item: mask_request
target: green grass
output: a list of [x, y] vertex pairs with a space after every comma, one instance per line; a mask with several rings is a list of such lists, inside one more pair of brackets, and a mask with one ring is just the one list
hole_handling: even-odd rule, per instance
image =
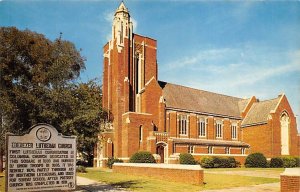
[[[170, 182], [148, 177], [136, 176], [116, 173], [112, 173], [111, 170], [103, 169], [94, 169], [87, 169], [88, 173], [79, 173], [76, 175], [88, 178], [98, 181], [108, 183], [112, 185], [117, 188], [122, 188], [135, 191], [140, 191], [144, 192], [151, 191], [172, 191], [176, 192], [185, 191], [197, 191], [207, 189], [218, 189], [253, 185], [267, 183], [279, 182], [279, 179], [256, 177], [243, 176], [235, 175], [228, 175], [222, 174], [222, 171], [270, 171], [275, 172], [279, 174], [283, 172], [284, 168], [246, 168], [224, 169], [205, 169], [204, 181], [206, 184], [202, 186], [198, 185], [194, 185], [177, 182]], [[4, 192], [5, 188], [5, 180], [4, 173], [0, 174], [0, 192]], [[219, 171], [221, 174], [210, 174], [209, 171]]]
[[270, 171], [278, 173], [280, 173], [284, 172], [285, 168], [247, 168], [244, 167], [240, 168], [217, 168], [207, 169], [203, 169], [207, 172], [212, 171], [216, 172], [214, 171]]
[[117, 188], [123, 188], [135, 191], [172, 191], [176, 192], [185, 191], [197, 191], [207, 189], [218, 189], [245, 186], [267, 183], [279, 182], [279, 179], [268, 178], [254, 177], [234, 175], [216, 174], [205, 173], [204, 178], [205, 185], [196, 185], [186, 184], [178, 182], [170, 182], [148, 177], [142, 176], [136, 176], [124, 174], [109, 172], [105, 170], [97, 169], [87, 169], [88, 173], [78, 173], [78, 176], [89, 178], [100, 182], [104, 182], [112, 185]]
[[0, 173], [0, 192], [4, 192], [5, 190], [5, 180], [4, 173]]

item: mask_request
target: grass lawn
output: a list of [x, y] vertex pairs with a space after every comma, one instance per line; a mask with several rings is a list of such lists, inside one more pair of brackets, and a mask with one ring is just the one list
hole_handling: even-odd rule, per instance
[[285, 168], [247, 168], [243, 167], [241, 168], [219, 168], [205, 169], [206, 172], [213, 171], [259, 171], [257, 172], [264, 171], [270, 171], [275, 172], [280, 174], [280, 173], [284, 172]]
[[[279, 182], [279, 179], [273, 178], [252, 177], [246, 176], [218, 174], [211, 174], [207, 173], [204, 175], [204, 179], [205, 185], [196, 185], [186, 184], [178, 182], [169, 182], [153, 178], [142, 176], [136, 176], [117, 173], [113, 173], [106, 170], [100, 169], [90, 168], [92, 169], [87, 169], [88, 173], [79, 173], [78, 176], [89, 178], [98, 181], [108, 183], [118, 188], [123, 188], [136, 191], [175, 191], [197, 191], [207, 189], [218, 189], [253, 185], [266, 183]], [[213, 171], [219, 170], [218, 168]]]
[[4, 173], [0, 173], [0, 192], [4, 192], [5, 190], [5, 179], [4, 175], [6, 175]]

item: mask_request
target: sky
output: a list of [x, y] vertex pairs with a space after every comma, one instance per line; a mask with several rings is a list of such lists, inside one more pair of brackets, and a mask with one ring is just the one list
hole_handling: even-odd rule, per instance
[[[285, 93], [297, 118], [298, 132], [300, 132], [300, 1], [208, 1], [186, 0], [125, 0], [125, 5], [129, 9], [134, 25], [134, 32], [157, 40], [158, 47], [157, 52], [157, 58], [159, 73], [159, 80], [223, 94], [243, 98], [248, 98], [254, 95], [261, 100], [276, 98], [280, 93]], [[82, 49], [81, 53], [86, 59], [86, 69], [80, 76], [81, 81], [95, 78], [102, 79], [102, 67], [103, 47], [110, 38], [113, 15], [121, 1], [87, 0], [0, 0], [0, 26], [14, 26], [22, 30], [27, 29], [43, 34], [52, 41], [59, 36], [62, 31], [62, 38], [73, 42], [78, 49]]]

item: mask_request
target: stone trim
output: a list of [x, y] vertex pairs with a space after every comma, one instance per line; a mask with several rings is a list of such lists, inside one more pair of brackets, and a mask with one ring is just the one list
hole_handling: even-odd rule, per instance
[[153, 168], [157, 168], [172, 169], [189, 170], [203, 170], [200, 165], [190, 165], [172, 164], [164, 164], [146, 163], [114, 163], [114, 166], [121, 166], [136, 167]]
[[263, 125], [269, 123], [266, 121], [262, 122], [254, 123], [253, 124], [241, 125], [241, 128], [245, 128], [258, 125]]
[[151, 116], [152, 114], [147, 113], [135, 112], [125, 112], [127, 113], [123, 113], [122, 116], [127, 115], [134, 114], [143, 115], [147, 115]]
[[285, 171], [279, 175], [283, 176], [299, 176], [300, 178], [300, 168], [285, 168]]
[[248, 155], [244, 154], [216, 154], [202, 153], [192, 153], [192, 155], [197, 156], [230, 156], [234, 157], [235, 156], [241, 157], [245, 157]]

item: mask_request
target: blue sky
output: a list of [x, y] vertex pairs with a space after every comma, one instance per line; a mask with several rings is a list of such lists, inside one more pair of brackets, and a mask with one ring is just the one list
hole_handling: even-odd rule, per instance
[[[254, 95], [261, 100], [275, 98], [280, 93], [286, 94], [294, 112], [298, 117], [298, 128], [300, 124], [300, 31], [300, 1], [279, 1], [275, 2], [261, 1], [183, 1], [151, 0], [133, 1], [127, 0], [125, 3], [134, 21], [134, 32], [143, 35], [156, 39], [158, 43], [158, 57], [159, 79], [165, 81], [219, 93], [240, 97], [250, 97]], [[72, 0], [58, 1], [53, 0], [45, 1], [19, 1], [0, 0], [0, 26], [15, 26], [20, 29], [29, 29], [43, 34], [53, 40], [62, 32], [64, 39], [74, 42], [77, 48], [82, 48], [82, 55], [87, 58], [86, 69], [81, 76], [82, 81], [94, 78], [101, 78], [102, 72], [102, 47], [107, 41], [111, 32], [111, 21], [114, 12], [121, 1], [99, 1], [95, 0], [87, 1]]]

